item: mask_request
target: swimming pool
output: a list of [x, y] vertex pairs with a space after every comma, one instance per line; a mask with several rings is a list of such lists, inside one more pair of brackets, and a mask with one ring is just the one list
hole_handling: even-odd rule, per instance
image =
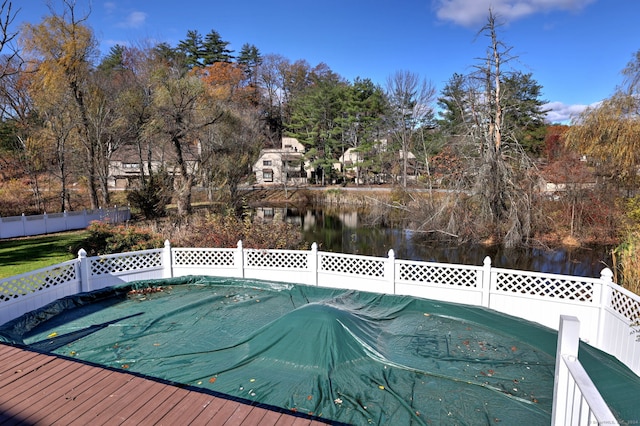
[[[0, 326], [0, 339], [11, 343], [208, 390], [351, 424], [517, 424], [526, 419], [527, 424], [550, 424], [557, 335], [556, 331], [484, 308], [406, 297], [263, 281], [192, 276], [167, 280], [141, 281], [65, 298]], [[614, 358], [583, 344], [579, 357], [614, 411], [623, 419], [640, 418], [634, 396], [640, 389], [637, 377]]]

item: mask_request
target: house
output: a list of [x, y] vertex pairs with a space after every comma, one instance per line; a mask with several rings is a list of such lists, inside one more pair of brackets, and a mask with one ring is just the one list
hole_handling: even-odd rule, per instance
[[261, 185], [306, 185], [311, 175], [311, 167], [304, 157], [305, 147], [296, 138], [286, 137], [282, 137], [282, 147], [275, 149], [263, 149], [260, 153], [258, 160], [254, 163], [253, 169], [256, 179], [256, 184]]
[[[400, 150], [395, 154], [391, 154], [386, 151], [387, 146], [386, 139], [381, 139], [376, 145], [373, 151], [368, 152], [364, 152], [360, 149], [352, 148], [347, 149], [339, 158], [337, 163], [333, 163], [334, 170], [341, 174], [347, 179], [354, 181], [360, 184], [365, 183], [365, 180], [380, 183], [387, 181], [391, 177], [382, 172], [373, 173], [365, 168], [363, 166], [366, 160], [374, 156], [378, 157], [378, 161], [390, 163], [391, 162], [403, 162], [405, 155], [404, 150]], [[414, 182], [420, 171], [420, 166], [415, 155], [411, 152], [407, 152], [408, 174], [407, 179]], [[391, 170], [392, 164], [385, 164], [384, 170]], [[382, 158], [386, 156], [386, 161]]]
[[[149, 147], [145, 146], [141, 148], [136, 145], [130, 144], [121, 145], [113, 154], [109, 162], [108, 187], [115, 189], [125, 189], [129, 188], [139, 181], [142, 175], [149, 176], [150, 172], [156, 173], [161, 170], [165, 171], [172, 177], [178, 176], [180, 172], [177, 165], [175, 153], [169, 145], [156, 143]], [[198, 167], [198, 157], [200, 153], [200, 143], [185, 148], [183, 152], [183, 158], [190, 173], [195, 173]]]

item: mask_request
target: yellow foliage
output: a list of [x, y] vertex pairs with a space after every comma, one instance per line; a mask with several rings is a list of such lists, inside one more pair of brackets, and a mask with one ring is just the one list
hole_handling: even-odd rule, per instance
[[589, 108], [583, 112], [575, 124], [570, 127], [565, 136], [566, 143], [574, 148], [579, 152], [599, 161], [603, 164], [604, 169], [617, 173], [615, 177], [632, 186], [636, 185], [637, 168], [640, 163], [640, 100], [635, 96], [619, 92], [603, 102], [598, 107]]
[[640, 230], [636, 230], [629, 233], [624, 242], [614, 249], [612, 253], [614, 266], [614, 280], [622, 285], [629, 290], [640, 295]]

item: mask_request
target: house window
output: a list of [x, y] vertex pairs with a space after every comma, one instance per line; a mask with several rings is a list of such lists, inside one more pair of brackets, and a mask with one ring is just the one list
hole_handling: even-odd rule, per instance
[[122, 165], [123, 169], [134, 170], [138, 170], [140, 167], [139, 163], [122, 163]]
[[273, 182], [273, 171], [269, 169], [265, 169], [264, 171], [263, 169], [263, 181], [266, 182]]
[[270, 160], [263, 160], [263, 166], [270, 166], [272, 165], [272, 161]]

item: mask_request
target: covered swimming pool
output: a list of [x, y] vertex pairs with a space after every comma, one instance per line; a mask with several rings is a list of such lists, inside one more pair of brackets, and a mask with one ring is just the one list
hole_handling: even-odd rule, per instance
[[[67, 297], [0, 326], [0, 339], [7, 342], [199, 388], [349, 424], [516, 424], [549, 425], [551, 416], [557, 331], [484, 308], [416, 298], [255, 280], [190, 276], [163, 280], [140, 281]], [[636, 405], [640, 387], [637, 376], [613, 357], [582, 343], [579, 358], [616, 415], [622, 419], [640, 419], [640, 408]]]

